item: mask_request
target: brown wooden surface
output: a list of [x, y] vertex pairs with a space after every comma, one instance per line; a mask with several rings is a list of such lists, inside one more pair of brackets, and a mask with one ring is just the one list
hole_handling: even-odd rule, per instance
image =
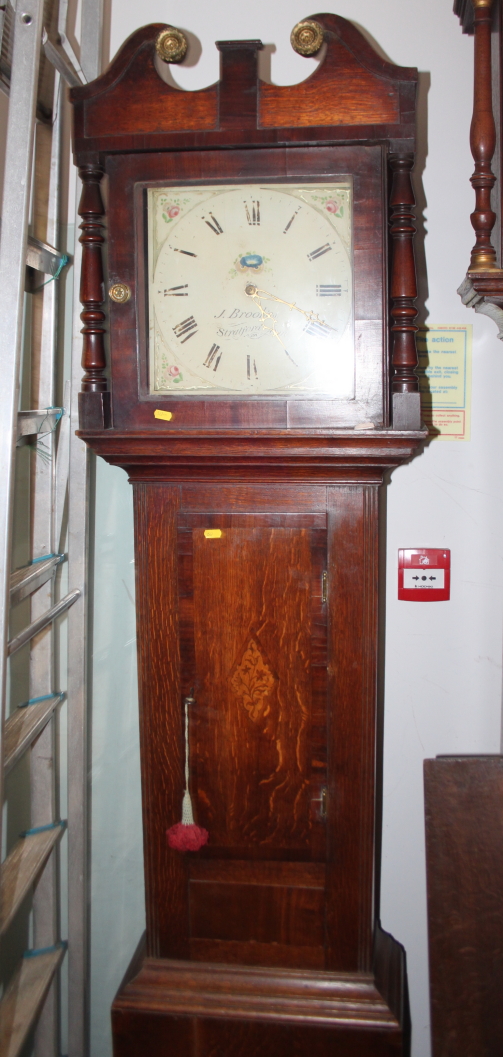
[[415, 232], [414, 219], [415, 200], [411, 179], [414, 156], [393, 154], [390, 158], [390, 164], [393, 175], [390, 202], [391, 213], [390, 228], [392, 243], [391, 293], [392, 377], [392, 391], [398, 393], [419, 391], [419, 383], [415, 372], [418, 362], [415, 337], [418, 328], [415, 323], [417, 312], [416, 304], [417, 288], [413, 241]]
[[[316, 15], [325, 32], [326, 55], [313, 76], [299, 85], [280, 87], [259, 82], [257, 62], [261, 41], [220, 42], [221, 76], [218, 84], [199, 92], [185, 93], [165, 83], [157, 73], [154, 44], [160, 24], [142, 28], [127, 41], [106, 73], [91, 84], [71, 91], [75, 114], [75, 155], [84, 172], [104, 164], [109, 178], [110, 282], [126, 282], [134, 295], [126, 305], [110, 304], [113, 410], [112, 423], [115, 428], [153, 428], [153, 403], [176, 415], [181, 426], [307, 428], [314, 425], [343, 428], [370, 420], [378, 427], [389, 425], [389, 396], [387, 352], [385, 167], [387, 152], [414, 152], [416, 71], [383, 61], [351, 23], [333, 14]], [[304, 179], [336, 174], [353, 177], [355, 200], [354, 225], [356, 378], [353, 400], [198, 399], [151, 396], [147, 379], [147, 327], [143, 257], [145, 211], [141, 185], [156, 181]], [[394, 272], [406, 277], [408, 306], [395, 302], [401, 352], [395, 358], [400, 371], [400, 391], [417, 391], [412, 365], [415, 332], [403, 317], [410, 305], [410, 270], [402, 253]], [[81, 422], [85, 429], [109, 426], [107, 401], [95, 395], [80, 398]], [[93, 393], [101, 392], [92, 374]]]
[[496, 253], [491, 240], [491, 234], [497, 216], [491, 208], [491, 192], [495, 182], [495, 178], [492, 169], [492, 160], [496, 144], [496, 132], [492, 104], [492, 81], [491, 58], [492, 0], [472, 0], [474, 9], [475, 64], [474, 73], [474, 104], [470, 135], [470, 144], [475, 165], [475, 170], [471, 178], [476, 198], [475, 209], [471, 216], [472, 225], [476, 236], [476, 241], [471, 254], [470, 269], [476, 272], [496, 268]]
[[[322, 599], [322, 577], [326, 564], [326, 515], [230, 514], [180, 514], [178, 531], [180, 628], [183, 694], [190, 692], [195, 699], [190, 715], [191, 791], [196, 821], [210, 832], [208, 843], [198, 854], [209, 863], [189, 857], [189, 927], [192, 955], [208, 957], [208, 940], [212, 940], [213, 957], [224, 960], [232, 943], [235, 959], [239, 943], [241, 961], [256, 963], [258, 943], [263, 964], [313, 965], [313, 948], [319, 948], [315, 966], [324, 966], [326, 823], [321, 805], [326, 781], [326, 605]], [[315, 876], [298, 860], [317, 859]], [[221, 531], [219, 539], [205, 537], [205, 529]], [[254, 677], [252, 664], [258, 662], [259, 675]]]
[[250, 1057], [270, 1053], [271, 1057], [313, 1054], [319, 1057], [399, 1057], [403, 1051], [400, 1027], [403, 1017], [405, 968], [403, 948], [378, 926], [376, 934], [374, 978], [369, 974], [328, 973], [266, 969], [250, 969], [146, 959], [139, 970], [134, 956], [131, 967], [113, 1005], [114, 1057], [139, 1057], [147, 1052], [154, 1057], [162, 1057], [171, 1050], [181, 1057], [221, 1057], [222, 1053]]
[[[393, 193], [395, 365], [400, 391], [414, 391], [414, 297], [410, 168], [415, 138], [416, 70], [395, 67], [381, 58], [352, 24], [332, 14], [320, 14], [327, 54], [311, 78], [299, 85], [282, 87], [260, 83], [256, 67], [260, 41], [220, 42], [221, 76], [218, 84], [194, 93], [182, 92], [160, 79], [153, 53], [159, 24], [136, 31], [98, 81], [74, 90], [76, 159], [90, 173], [104, 167], [108, 179], [109, 281], [127, 283], [133, 296], [125, 305], [110, 304], [111, 422], [103, 392], [81, 393], [82, 438], [109, 462], [125, 468], [134, 484], [141, 743], [148, 955], [139, 973], [123, 986], [114, 1007], [114, 1053], [119, 1057], [175, 1052], [181, 1057], [287, 1057], [382, 1057], [402, 1053], [403, 958], [391, 938], [374, 943], [377, 578], [377, 492], [384, 473], [414, 455], [425, 434], [389, 430], [387, 162], [396, 155]], [[355, 399], [351, 400], [209, 399], [150, 395], [146, 349], [148, 331], [145, 256], [145, 187], [198, 182], [296, 181], [350, 176], [354, 198]], [[168, 847], [165, 829], [179, 821], [184, 789], [184, 697], [194, 698], [189, 719], [190, 789], [197, 823], [209, 831], [208, 843], [197, 853], [182, 854]], [[153, 418], [157, 409], [171, 412], [170, 423]], [[215, 527], [223, 532], [219, 539], [203, 535]], [[352, 429], [370, 421], [376, 429]]]
[[160, 1016], [149, 1013], [126, 1012], [116, 1011], [113, 1017], [114, 1039], [114, 1057], [137, 1057], [138, 1053], [161, 1054], [177, 1053], [177, 1057], [239, 1057], [295, 1057], [303, 1053], [313, 1057], [359, 1057], [397, 1057], [402, 1052], [398, 1033], [391, 1031], [369, 1031], [367, 1027], [355, 1030], [337, 1026], [334, 1039], [334, 1027], [309, 1028], [304, 1026], [294, 1027], [284, 1024], [267, 1024], [220, 1019]]
[[[257, 434], [239, 438], [231, 432], [189, 438], [169, 431], [155, 440], [108, 431], [92, 435], [96, 446], [110, 461], [127, 466], [135, 483], [136, 555], [143, 798], [147, 899], [147, 950], [165, 957], [190, 958], [195, 967], [206, 962], [308, 972], [330, 968], [351, 974], [352, 985], [374, 969], [385, 994], [385, 1007], [401, 1017], [404, 987], [402, 961], [392, 940], [373, 951], [373, 886], [375, 831], [375, 783], [377, 488], [385, 468], [417, 449], [422, 434], [366, 433], [323, 435]], [[283, 793], [271, 768], [282, 711], [285, 718], [286, 803], [299, 789], [297, 775], [308, 774], [309, 755], [289, 756], [289, 737], [300, 729], [290, 705], [292, 692], [306, 702], [299, 715], [324, 695], [328, 670], [328, 731], [312, 711], [316, 766], [327, 767], [327, 850], [304, 839], [314, 821], [306, 798], [303, 814], [284, 813], [280, 796], [273, 814], [261, 800], [261, 782], [273, 774], [273, 786]], [[213, 1053], [216, 1037], [198, 1021], [185, 1031], [168, 1007], [180, 985], [159, 970], [163, 1005], [152, 1012], [150, 990], [142, 991], [138, 1007], [130, 989], [121, 993], [121, 1011], [114, 1014], [116, 1055], [140, 1053], [134, 1046], [180, 1046], [180, 1055]], [[192, 689], [196, 703], [191, 720], [191, 788], [197, 821], [210, 830], [209, 844], [198, 853], [184, 856], [167, 848], [165, 829], [179, 820], [183, 789], [183, 697]], [[251, 633], [274, 677], [270, 711], [253, 721], [242, 702], [226, 695]], [[257, 1036], [252, 1026], [224, 1027], [228, 1016], [247, 1017], [242, 998], [231, 1000], [223, 988], [222, 1045], [230, 1047], [266, 1045], [276, 1030]], [[386, 1039], [365, 1028], [369, 1054], [400, 1052], [400, 1032]], [[320, 573], [328, 555], [328, 656], [324, 655]], [[303, 1031], [285, 1034], [281, 1045], [304, 1056], [317, 1041]], [[363, 1054], [351, 1033], [339, 1052]], [[198, 1017], [201, 977], [196, 976], [191, 1000]], [[304, 458], [305, 479], [295, 483], [295, 465]], [[204, 538], [204, 528], [221, 528], [221, 539]], [[335, 1039], [323, 1029], [323, 1046], [332, 1047]], [[283, 706], [277, 680], [289, 688]], [[284, 658], [274, 638], [286, 636]], [[320, 465], [329, 484], [316, 480]], [[305, 664], [308, 654], [311, 677], [306, 683]], [[273, 459], [275, 480], [268, 483]]]
[[401, 1054], [401, 1035], [398, 1022], [377, 990], [370, 975], [359, 975], [217, 966], [147, 959], [140, 973], [123, 988], [113, 1005], [114, 1057], [134, 1057], [142, 1051], [160, 1055], [173, 1049], [179, 1057], [215, 1057], [222, 1054], [243, 1057], [257, 1057], [263, 1053], [284, 1057], [314, 1054], [320, 1057], [388, 1057]]
[[371, 966], [373, 925], [372, 906], [372, 887], [375, 811], [374, 795], [375, 721], [377, 669], [376, 647], [377, 625], [377, 489], [361, 487], [329, 488], [329, 558], [328, 571], [330, 586], [329, 615], [329, 717], [328, 760], [329, 774], [328, 800], [336, 815], [333, 829], [329, 831], [327, 903], [327, 930], [332, 942], [327, 964], [334, 969], [369, 970]]
[[80, 241], [82, 245], [82, 258], [80, 292], [80, 298], [83, 308], [81, 319], [84, 325], [82, 332], [84, 336], [82, 359], [82, 366], [85, 372], [81, 384], [81, 392], [106, 392], [107, 384], [103, 374], [106, 364], [103, 323], [106, 317], [101, 310], [105, 297], [102, 256], [103, 233], [102, 218], [105, 212], [99, 187], [103, 176], [103, 170], [98, 166], [82, 166], [79, 172], [83, 185], [79, 208], [79, 214], [82, 218]]
[[1, 865], [0, 882], [0, 936], [7, 929], [28, 892], [36, 883], [56, 843], [60, 840], [65, 828], [61, 825], [56, 827], [22, 837], [15, 843]]
[[[372, 141], [392, 140], [396, 145], [408, 143], [405, 149], [414, 150], [414, 118], [417, 71], [385, 62], [369, 45], [362, 34], [347, 20], [329, 13], [313, 16], [324, 26], [327, 51], [324, 61], [307, 82], [281, 88], [258, 81], [255, 56], [261, 42], [245, 42], [256, 47], [219, 46], [221, 53], [221, 77], [226, 83], [188, 93], [165, 83], [157, 72], [154, 60], [154, 41], [164, 25], [156, 24], [140, 28], [126, 41], [106, 72], [92, 84], [70, 90], [75, 110], [75, 153], [79, 155], [111, 150], [123, 153], [179, 147], [208, 147], [216, 144], [235, 145], [245, 142], [251, 145], [324, 139]], [[226, 84], [235, 83], [236, 92], [228, 91]], [[246, 89], [253, 79], [254, 85], [251, 95]]]
[[[168, 423], [160, 421], [155, 431], [136, 432], [80, 430], [79, 434], [93, 450], [111, 464], [125, 467], [131, 480], [165, 480], [185, 484], [218, 481], [233, 504], [240, 502], [249, 482], [271, 482], [271, 490], [264, 495], [278, 498], [284, 493], [280, 483], [297, 480], [301, 506], [304, 495], [318, 496], [316, 510], [325, 508], [313, 484], [371, 482], [382, 483], [383, 473], [416, 454], [427, 436], [427, 432], [371, 431], [262, 431], [221, 432], [195, 431], [180, 433]], [[259, 492], [256, 500], [267, 503]]]
[[168, 950], [180, 958], [188, 954], [187, 866], [184, 857], [169, 850], [165, 829], [179, 821], [184, 759], [181, 739], [180, 682], [176, 553], [176, 518], [179, 502], [178, 488], [138, 485], [135, 489], [136, 597], [138, 636], [141, 759], [142, 763], [144, 847], [147, 899], [147, 950], [153, 954]]
[[[157, 432], [161, 423], [153, 417], [156, 409], [170, 411], [174, 428], [193, 430], [203, 427], [240, 429], [253, 428], [295, 429], [352, 427], [358, 422], [372, 421], [381, 426], [389, 421], [385, 358], [387, 321], [385, 281], [385, 157], [382, 146], [328, 147], [302, 148], [279, 150], [180, 152], [109, 157], [107, 163], [109, 186], [108, 224], [115, 237], [110, 240], [108, 262], [110, 284], [125, 281], [133, 293], [127, 304], [109, 303], [113, 427], [120, 430], [149, 429]], [[276, 180], [290, 181], [352, 175], [354, 203], [353, 252], [354, 256], [355, 399], [320, 400], [263, 398], [207, 399], [150, 393], [146, 352], [148, 331], [145, 258], [143, 253], [134, 254], [133, 247], [145, 245], [145, 186], [150, 182], [164, 185], [201, 180], [215, 181]]]
[[58, 695], [54, 695], [54, 697], [37, 702], [26, 707], [17, 707], [5, 721], [4, 734], [4, 773], [8, 773], [23, 753], [33, 741], [38, 732], [42, 731], [51, 718], [62, 697]]
[[[470, 217], [476, 237], [464, 286], [463, 302], [492, 316], [501, 328], [501, 320], [498, 310], [503, 306], [503, 270], [501, 266], [503, 237], [501, 126], [503, 110], [503, 47], [502, 20], [503, 12], [501, 0], [455, 0], [454, 11], [460, 18], [464, 32], [474, 34], [474, 100], [470, 134], [470, 144], [475, 164], [471, 182], [475, 192], [475, 208]], [[496, 129], [494, 115], [498, 116], [500, 127]], [[494, 191], [496, 179], [499, 184]]]
[[[326, 779], [326, 677], [314, 678], [318, 670], [326, 674], [326, 606], [321, 603], [322, 572], [326, 567], [326, 518], [289, 515], [237, 515], [207, 513], [182, 516], [179, 521], [179, 600], [184, 694], [191, 690], [196, 700], [190, 716], [191, 767], [197, 820], [211, 835], [203, 854], [236, 858], [325, 858], [324, 829], [309, 807]], [[247, 680], [246, 665], [258, 659], [259, 671], [254, 684]], [[203, 530], [219, 527], [221, 539], [206, 539]]]
[[[325, 29], [325, 39], [329, 45], [324, 63], [301, 85], [283, 87], [262, 83], [260, 117], [262, 127], [279, 127], [291, 125], [347, 125], [400, 124], [414, 106], [415, 70], [399, 68], [381, 59], [350, 22], [338, 16], [325, 14], [314, 16]], [[333, 93], [332, 78], [337, 80], [337, 92]]]
[[425, 789], [429, 946], [433, 1057], [493, 1057], [503, 1051], [503, 1003], [501, 999], [501, 982], [503, 978], [503, 756], [443, 757], [424, 761]]
[[[191, 785], [196, 821], [210, 832], [209, 843], [199, 854], [201, 860], [253, 860], [254, 884], [268, 893], [259, 913], [269, 917], [272, 942], [286, 944], [287, 938], [271, 926], [279, 893], [272, 891], [270, 861], [276, 859], [281, 870], [303, 861], [328, 862], [327, 964], [335, 969], [371, 969], [374, 813], [376, 573], [377, 507], [374, 487], [320, 488], [330, 513], [328, 563], [330, 642], [328, 665], [332, 680], [326, 735], [326, 665], [321, 587], [325, 557], [323, 518], [317, 511], [301, 513], [300, 495], [286, 485], [281, 488], [283, 513], [254, 514], [238, 515], [226, 510], [219, 484], [183, 495], [177, 485], [136, 485], [136, 524], [145, 843], [147, 851], [147, 902], [151, 910], [148, 949], [168, 956], [178, 952], [191, 938], [264, 942], [263, 925], [257, 920], [256, 893], [250, 891], [248, 907], [243, 899], [243, 875], [226, 874], [192, 877], [190, 866], [166, 847], [165, 829], [179, 819], [184, 784], [182, 772], [173, 768], [183, 751], [183, 696], [191, 690], [196, 701], [191, 718]], [[232, 684], [251, 640], [260, 651], [272, 685], [252, 718]], [[313, 947], [314, 919], [306, 918], [303, 942], [298, 931], [290, 934], [291, 945]], [[266, 506], [260, 484], [243, 490], [243, 506]], [[319, 800], [324, 783], [328, 783], [326, 848]], [[213, 909], [202, 932], [200, 908], [205, 891]], [[291, 879], [285, 874], [280, 888], [286, 905], [294, 898]], [[300, 889], [308, 901], [320, 883], [305, 879]], [[222, 539], [205, 539], [204, 528], [221, 527]], [[178, 508], [178, 573], [172, 550]], [[230, 922], [232, 913], [242, 916], [233, 934]], [[229, 909], [229, 922], [224, 923], [225, 899]], [[157, 643], [164, 644], [161, 663]], [[176, 659], [181, 648], [180, 676]], [[183, 510], [188, 499], [193, 512]]]
[[0, 1057], [18, 1057], [28, 1036], [36, 1021], [56, 972], [64, 957], [64, 946], [31, 958], [22, 958], [20, 964], [3, 995], [0, 1004]]

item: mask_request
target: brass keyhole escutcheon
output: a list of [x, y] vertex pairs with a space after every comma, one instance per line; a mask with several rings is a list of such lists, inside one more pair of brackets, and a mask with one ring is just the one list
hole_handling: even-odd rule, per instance
[[122, 304], [126, 303], [131, 298], [131, 290], [127, 284], [118, 282], [112, 285], [109, 290], [109, 296], [115, 303]]
[[292, 31], [290, 39], [293, 49], [298, 53], [306, 57], [315, 55], [320, 49], [324, 40], [324, 31], [322, 26], [317, 22], [313, 20], [305, 20], [296, 24]]

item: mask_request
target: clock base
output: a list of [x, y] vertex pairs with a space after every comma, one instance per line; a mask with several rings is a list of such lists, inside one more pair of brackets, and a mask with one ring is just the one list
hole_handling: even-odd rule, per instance
[[169, 1057], [233, 1057], [378, 1057], [400, 1057], [404, 1052], [404, 1031], [401, 1023], [405, 982], [403, 949], [393, 938], [379, 929], [376, 938], [375, 974], [289, 970], [141, 957], [135, 956], [112, 1007], [113, 1057]]

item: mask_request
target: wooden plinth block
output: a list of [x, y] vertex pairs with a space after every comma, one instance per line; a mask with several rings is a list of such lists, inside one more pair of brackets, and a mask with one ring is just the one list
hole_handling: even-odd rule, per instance
[[402, 1031], [398, 1021], [377, 989], [372, 975], [276, 970], [146, 958], [136, 976], [121, 988], [112, 1008], [114, 1057], [166, 1057], [171, 1054], [181, 1057], [233, 1057], [306, 1057], [399, 1057], [402, 1053]]
[[79, 421], [81, 425], [85, 423], [85, 428], [90, 429], [106, 429], [110, 427], [110, 392], [82, 392], [78, 394], [79, 400]]

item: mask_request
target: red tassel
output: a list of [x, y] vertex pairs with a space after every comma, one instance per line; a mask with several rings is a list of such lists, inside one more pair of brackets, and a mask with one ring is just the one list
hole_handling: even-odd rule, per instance
[[170, 827], [166, 832], [168, 843], [171, 848], [181, 852], [190, 851], [198, 851], [201, 847], [207, 843], [209, 834], [207, 830], [195, 824], [185, 824], [181, 822]]

